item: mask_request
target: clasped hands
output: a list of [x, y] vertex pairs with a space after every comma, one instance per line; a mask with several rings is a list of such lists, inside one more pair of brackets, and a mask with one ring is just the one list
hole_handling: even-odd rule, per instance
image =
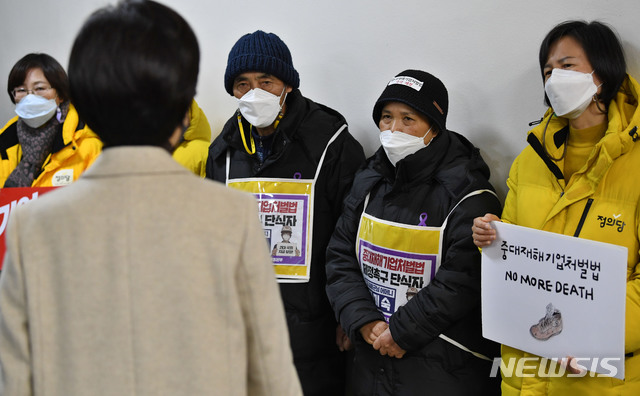
[[386, 355], [397, 358], [402, 358], [406, 352], [394, 341], [390, 331], [389, 326], [385, 321], [375, 321], [366, 324], [360, 328], [360, 333], [366, 342], [373, 346], [374, 349], [379, 351], [381, 355]]

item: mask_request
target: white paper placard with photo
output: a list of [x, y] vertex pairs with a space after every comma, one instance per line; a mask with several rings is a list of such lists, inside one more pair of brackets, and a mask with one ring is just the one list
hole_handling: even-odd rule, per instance
[[484, 337], [542, 357], [553, 359], [570, 356], [582, 359], [577, 362], [589, 371], [624, 379], [624, 355], [627, 248], [619, 246], [498, 222], [491, 222], [497, 233], [497, 238], [490, 246], [482, 249], [482, 312]]

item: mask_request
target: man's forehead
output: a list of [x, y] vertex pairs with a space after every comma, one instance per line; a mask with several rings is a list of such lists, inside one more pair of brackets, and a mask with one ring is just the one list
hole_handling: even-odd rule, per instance
[[253, 71], [249, 72], [246, 72], [239, 75], [233, 80], [235, 81], [239, 81], [257, 79], [265, 79], [269, 78], [279, 80], [278, 78], [271, 74], [263, 72], [257, 71]]

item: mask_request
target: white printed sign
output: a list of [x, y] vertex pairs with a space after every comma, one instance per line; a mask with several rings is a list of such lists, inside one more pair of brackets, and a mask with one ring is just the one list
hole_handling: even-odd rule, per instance
[[497, 222], [491, 222], [497, 233], [497, 238], [491, 245], [482, 249], [482, 312], [484, 337], [539, 356], [554, 359], [570, 356], [597, 362], [605, 361], [616, 368], [603, 367], [599, 364], [587, 365], [587, 370], [624, 379], [624, 352], [627, 248], [619, 246]]

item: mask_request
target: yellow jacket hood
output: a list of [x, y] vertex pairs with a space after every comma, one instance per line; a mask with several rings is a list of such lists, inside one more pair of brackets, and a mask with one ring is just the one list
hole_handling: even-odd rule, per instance
[[194, 99], [190, 108], [190, 122], [188, 127], [183, 136], [183, 140], [174, 151], [172, 156], [179, 163], [199, 176], [204, 177], [206, 172], [206, 164], [211, 137], [211, 128], [206, 116]]

